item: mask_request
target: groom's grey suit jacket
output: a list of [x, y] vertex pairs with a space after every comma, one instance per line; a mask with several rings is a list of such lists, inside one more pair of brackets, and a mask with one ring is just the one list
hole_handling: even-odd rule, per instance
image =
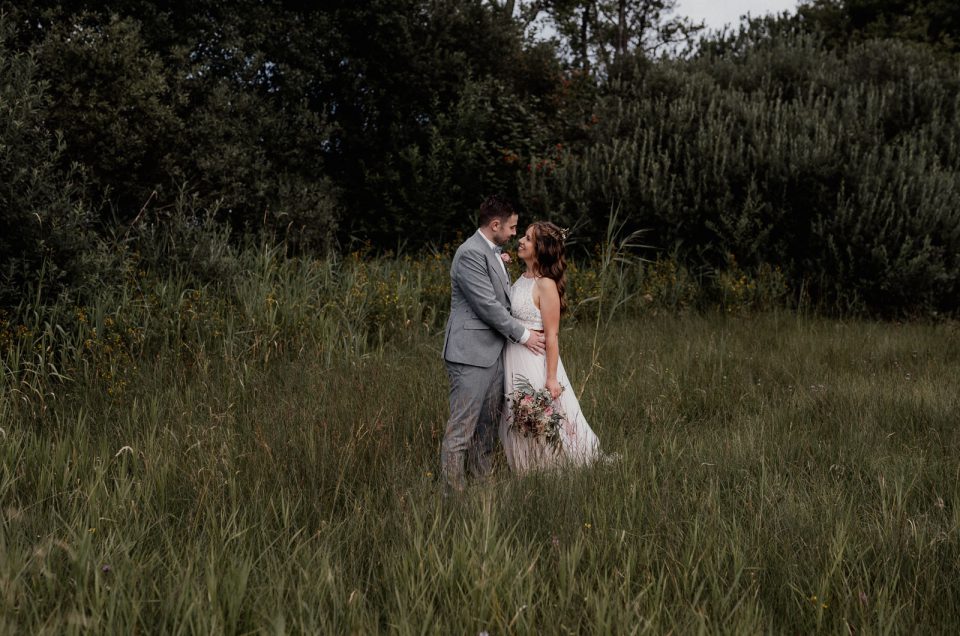
[[456, 250], [451, 267], [451, 312], [446, 326], [443, 356], [446, 361], [481, 367], [489, 367], [497, 362], [507, 339], [518, 343], [526, 330], [510, 314], [510, 283], [497, 255], [479, 233], [475, 233]]

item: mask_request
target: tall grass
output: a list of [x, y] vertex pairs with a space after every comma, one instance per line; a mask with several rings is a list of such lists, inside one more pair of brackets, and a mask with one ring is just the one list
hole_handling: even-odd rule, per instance
[[[685, 275], [664, 262], [625, 269], [623, 283], [637, 290], [618, 318], [603, 318], [598, 342], [595, 303], [583, 303], [562, 334], [563, 357], [577, 387], [592, 373], [580, 399], [606, 450], [620, 453], [620, 462], [559, 474], [512, 478], [501, 465], [494, 482], [444, 504], [436, 472], [448, 391], [440, 357], [447, 258], [311, 261], [288, 259], [266, 248], [243, 252], [237, 276], [206, 285], [130, 270], [127, 285], [105, 291], [93, 305], [36, 310], [33, 324], [6, 319], [3, 397], [0, 403], [0, 631], [30, 633], [127, 632], [196, 633], [285, 632], [668, 632], [949, 631], [960, 613], [957, 470], [960, 342], [956, 324], [886, 324], [819, 320], [776, 309], [750, 314], [729, 303], [705, 314], [670, 309]], [[571, 289], [582, 301], [608, 272], [582, 267], [571, 275]]]
[[[165, 355], [140, 363], [119, 400], [91, 386], [50, 408], [42, 420], [27, 420], [4, 401], [1, 492], [3, 515], [0, 601], [5, 630], [54, 633], [146, 630], [176, 633], [322, 631], [475, 632], [544, 631], [684, 632], [937, 631], [955, 627], [960, 595], [956, 578], [960, 496], [957, 486], [958, 333], [955, 326], [850, 324], [772, 313], [750, 318], [663, 316], [612, 324], [594, 382], [588, 384], [581, 400], [606, 449], [624, 456], [618, 464], [516, 480], [501, 468], [495, 481], [445, 506], [436, 475], [437, 451], [445, 417], [445, 388], [437, 334], [425, 334], [371, 357], [329, 367], [313, 349], [238, 366], [216, 356], [185, 365]], [[563, 333], [564, 355], [576, 381], [591, 357], [591, 328], [583, 324]]]
[[[328, 366], [370, 356], [442, 329], [448, 309], [451, 245], [428, 255], [374, 258], [363, 250], [323, 259], [287, 256], [284, 245], [265, 242], [236, 250], [218, 228], [187, 226], [179, 238], [146, 236], [140, 243], [153, 244], [153, 254], [142, 254], [122, 244], [113, 245], [116, 276], [79, 299], [63, 296], [52, 304], [41, 285], [25, 290], [19, 306], [0, 314], [0, 393], [13, 400], [15, 406], [40, 417], [73, 386], [97, 384], [115, 398], [124, 392], [130, 374], [145, 359], [161, 356], [189, 366], [218, 358], [231, 365], [261, 365], [278, 356], [314, 355]], [[691, 273], [668, 258], [650, 263], [630, 258], [633, 237], [618, 241], [612, 219], [611, 234], [590, 259], [571, 263], [568, 292], [573, 311], [568, 321], [586, 320], [595, 325], [594, 333], [615, 314], [639, 315], [659, 311], [681, 311], [711, 307], [734, 314], [790, 304], [790, 294], [778, 272], [764, 268], [748, 272], [735, 267], [708, 275]], [[513, 277], [520, 274], [519, 265], [513, 264]]]

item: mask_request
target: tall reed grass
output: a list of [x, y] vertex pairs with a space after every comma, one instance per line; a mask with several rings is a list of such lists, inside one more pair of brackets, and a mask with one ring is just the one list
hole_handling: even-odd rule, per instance
[[[561, 335], [564, 358], [592, 426], [619, 462], [566, 473], [512, 478], [501, 465], [492, 484], [473, 487], [463, 499], [443, 504], [436, 472], [448, 391], [440, 359], [448, 255], [372, 260], [361, 254], [322, 261], [285, 258], [277, 248], [238, 251], [236, 274], [201, 285], [187, 276], [163, 279], [131, 266], [124, 282], [85, 305], [24, 306], [0, 324], [4, 365], [0, 419], [0, 631], [30, 633], [131, 632], [196, 633], [285, 632], [669, 632], [950, 631], [960, 610], [957, 472], [960, 338], [955, 324], [890, 324], [806, 318], [733, 291], [765, 288], [758, 274], [699, 278], [668, 262], [638, 263], [613, 257], [604, 269], [582, 264], [570, 275], [576, 310]], [[613, 317], [599, 312], [618, 298], [627, 300]], [[694, 311], [705, 298], [716, 304], [711, 312]]]
[[[804, 319], [777, 311], [753, 317], [662, 315], [613, 321], [605, 333], [595, 374], [580, 399], [606, 450], [622, 454], [618, 464], [515, 479], [501, 467], [494, 481], [445, 506], [436, 473], [446, 394], [437, 333], [424, 332], [375, 354], [327, 364], [318, 345], [260, 353], [243, 361], [200, 351], [187, 361], [174, 348], [140, 361], [120, 395], [111, 395], [95, 382], [77, 388], [34, 419], [3, 399], [0, 487], [0, 618], [3, 631], [33, 633], [118, 632], [222, 633], [261, 632], [667, 632], [950, 631], [960, 610], [957, 472], [960, 338], [955, 325], [896, 325]], [[593, 359], [592, 326], [584, 322], [562, 332], [562, 347], [576, 385]]]
[[[264, 364], [278, 356], [304, 356], [308, 351], [329, 366], [383, 353], [387, 349], [442, 329], [448, 309], [451, 246], [418, 256], [376, 257], [361, 249], [341, 257], [288, 257], [283, 244], [262, 243], [240, 249], [230, 248], [225, 236], [196, 242], [207, 250], [201, 273], [162, 262], [179, 247], [160, 245], [161, 256], [129, 252], [116, 260], [122, 273], [80, 300], [66, 296], [51, 304], [42, 289], [27, 289], [18, 307], [0, 313], [0, 390], [17, 406], [40, 416], [74, 386], [99, 385], [111, 396], [123, 394], [130, 376], [144, 360], [171, 355], [188, 367], [216, 357], [231, 365]], [[592, 258], [571, 262], [569, 293], [574, 311], [568, 320], [605, 321], [616, 313], [639, 314], [712, 308], [738, 313], [790, 304], [790, 293], [779, 273], [763, 268], [748, 272], [735, 268], [709, 275], [687, 271], [669, 259], [648, 263], [630, 257], [631, 243], [611, 237]], [[177, 263], [195, 262], [199, 257], [194, 253], [175, 254]], [[512, 275], [520, 275], [519, 266], [514, 263]]]

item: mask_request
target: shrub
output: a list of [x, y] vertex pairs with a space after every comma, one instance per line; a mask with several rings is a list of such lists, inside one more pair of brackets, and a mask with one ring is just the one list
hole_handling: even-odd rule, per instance
[[631, 229], [649, 228], [648, 243], [674, 251], [691, 267], [723, 268], [730, 254], [746, 267], [779, 267], [792, 288], [804, 287], [833, 305], [887, 314], [958, 310], [960, 300], [960, 157], [955, 139], [960, 138], [959, 83], [954, 70], [919, 46], [896, 42], [866, 42], [843, 53], [826, 51], [805, 35], [758, 45], [742, 52], [653, 65], [637, 79], [617, 85], [597, 105], [597, 122], [587, 143], [535, 162], [522, 181], [523, 200], [536, 213], [579, 228], [589, 237], [600, 237], [606, 209], [619, 204]]
[[53, 292], [81, 284], [92, 272], [89, 253], [98, 250], [97, 236], [91, 231], [92, 209], [83, 196], [84, 173], [81, 168], [65, 161], [63, 138], [47, 126], [44, 115], [49, 104], [48, 85], [38, 77], [37, 63], [33, 56], [16, 51], [10, 44], [14, 31], [7, 18], [0, 12], [0, 307], [14, 305], [20, 302], [28, 286], [42, 278], [46, 290]]

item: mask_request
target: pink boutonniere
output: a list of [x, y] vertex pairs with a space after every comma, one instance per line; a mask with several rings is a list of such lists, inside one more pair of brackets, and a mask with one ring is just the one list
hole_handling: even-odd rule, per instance
[[511, 257], [509, 253], [507, 252], [502, 252], [500, 255], [501, 260], [506, 264], [509, 264], [511, 261]]

